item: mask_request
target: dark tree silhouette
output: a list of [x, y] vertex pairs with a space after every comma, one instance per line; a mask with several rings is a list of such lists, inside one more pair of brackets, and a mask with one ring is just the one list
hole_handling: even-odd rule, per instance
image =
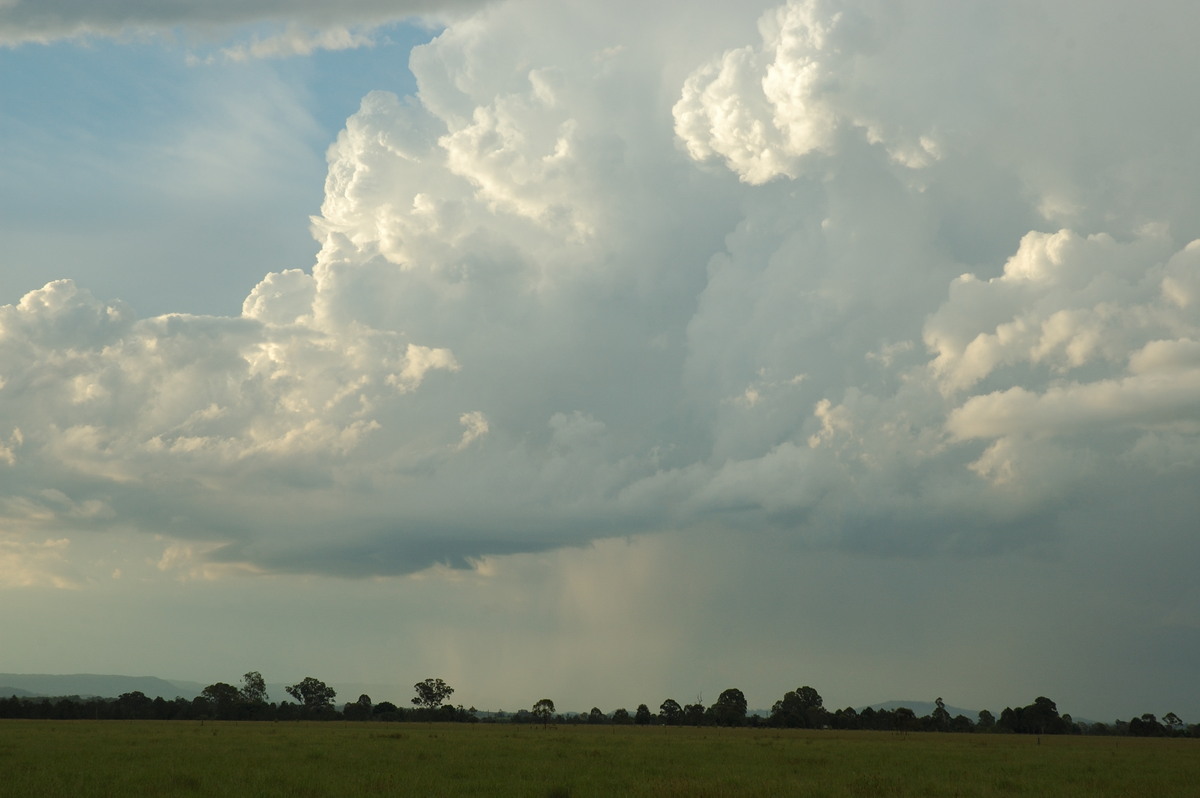
[[533, 705], [532, 712], [533, 716], [541, 720], [544, 728], [555, 713], [555, 703], [550, 699], [544, 698], [539, 700]]
[[269, 700], [264, 679], [259, 671], [250, 671], [243, 676], [243, 686], [240, 691], [240, 695], [243, 702], [252, 707], [266, 705]]
[[789, 727], [810, 728], [819, 728], [825, 725], [828, 714], [823, 706], [823, 699], [813, 687], [805, 686], [786, 693], [782, 700], [776, 702], [772, 709], [770, 721], [772, 725]]
[[736, 688], [729, 688], [722, 692], [712, 708], [713, 716], [718, 724], [724, 726], [738, 726], [746, 724], [747, 701], [742, 691]]
[[456, 691], [441, 679], [429, 678], [414, 685], [417, 695], [410, 700], [414, 705], [432, 712], [439, 707]]
[[208, 705], [210, 717], [220, 720], [228, 720], [235, 719], [242, 704], [241, 695], [238, 689], [226, 683], [219, 682], [204, 688], [200, 696]]
[[321, 713], [332, 709], [333, 701], [336, 696], [336, 691], [313, 677], [306, 677], [300, 682], [285, 688], [286, 692], [298, 701], [307, 713]]

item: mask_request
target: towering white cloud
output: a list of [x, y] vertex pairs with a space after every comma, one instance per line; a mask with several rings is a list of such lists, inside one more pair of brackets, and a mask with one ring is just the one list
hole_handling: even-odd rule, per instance
[[[822, 501], [831, 506], [850, 500], [879, 528], [918, 505], [932, 527], [969, 505], [984, 528], [1013, 512], [1050, 512], [1046, 502], [1087, 485], [1102, 491], [1160, 446], [1166, 428], [1174, 455], [1193, 444], [1192, 374], [1182, 355], [1190, 350], [1196, 318], [1186, 305], [1194, 245], [1183, 246], [1197, 232], [1171, 169], [1150, 179], [1138, 141], [1151, 146], [1145, 117], [1113, 123], [1085, 136], [1094, 146], [1085, 158], [1068, 142], [1059, 103], [1108, 91], [1112, 100], [1145, 105], [1101, 58], [1102, 43], [1118, 35], [1116, 29], [1089, 25], [1086, 45], [1064, 39], [1072, 11], [1067, 5], [1039, 13], [1030, 8], [901, 4], [791, 2], [761, 17], [762, 44], [730, 50], [689, 76], [674, 112], [676, 132], [698, 162], [718, 157], [744, 182], [786, 181], [770, 193], [772, 205], [748, 213], [726, 256], [715, 258], [701, 307], [691, 324], [694, 367], [740, 369], [746, 392], [731, 389], [728, 416], [763, 407], [761, 385], [785, 385], [790, 404], [817, 408], [804, 429], [811, 447], [835, 454], [849, 479], [835, 482]], [[1149, 91], [1175, 84], [1189, 68], [1171, 60], [1183, 51], [1159, 24], [1189, 16], [1184, 8], [1164, 4], [1123, 31], [1121, 44], [1165, 69]], [[1188, 174], [1196, 166], [1185, 145], [1191, 111], [1169, 103], [1154, 107], [1174, 168]], [[795, 434], [801, 415], [774, 408], [777, 428], [760, 442], [744, 419], [731, 431], [727, 449], [750, 467], [752, 451]], [[1038, 222], [1081, 224], [1087, 233], [1021, 231]], [[996, 231], [1014, 230], [1007, 260], [994, 259]], [[1025, 64], [1003, 63], [994, 56], [1020, 52]], [[1164, 363], [1165, 373], [1146, 374], [1142, 362]], [[931, 479], [914, 481], [903, 474], [915, 466]], [[1101, 188], [1097, 173], [1123, 189], [1114, 193]], [[1072, 67], [1060, 71], [1063, 48], [1071, 48]], [[853, 485], [878, 482], [870, 497]], [[797, 503], [823, 520], [819, 504]], [[1026, 489], [1023, 499], [992, 487]], [[797, 485], [814, 466], [795, 467]], [[1171, 467], [1194, 469], [1190, 455]], [[971, 442], [991, 441], [981, 454]], [[1163, 189], [1176, 201], [1164, 206]]]
[[876, 48], [886, 19], [872, 19], [853, 4], [809, 0], [788, 3], [761, 17], [762, 45], [732, 49], [692, 74], [684, 84], [682, 97], [674, 108], [677, 132], [693, 157], [702, 160], [719, 155], [745, 181], [757, 185], [779, 176], [798, 177], [805, 155], [835, 151], [840, 134], [863, 135], [871, 142], [884, 144], [893, 158], [915, 167], [937, 157], [937, 141], [927, 134], [910, 141], [899, 140], [876, 108], [864, 107], [854, 93], [859, 87], [858, 62]]
[[[68, 282], [55, 283], [0, 311], [0, 452], [6, 520], [27, 542], [98, 526], [197, 542], [195, 557], [265, 570], [384, 574], [661, 529], [781, 530], [803, 544], [878, 551], [987, 550], [1023, 544], [1032, 529], [1051, 529], [1077, 496], [1106, 497], [1121, 480], [1156, 469], [1178, 478], [1196, 470], [1197, 223], [1188, 182], [1199, 176], [1190, 104], [1147, 105], [1110, 62], [1116, 52], [1160, 100], [1180, 95], [1190, 56], [1174, 42], [1188, 7], [1152, 3], [1113, 45], [1114, 29], [1077, 18], [1078, 6], [792, 1], [762, 13], [757, 40], [739, 41], [716, 29], [683, 43], [677, 18], [660, 9], [637, 30], [585, 4], [501, 3], [455, 22], [411, 57], [419, 95], [369, 94], [330, 150], [325, 200], [312, 228], [322, 248], [313, 267], [269, 274], [248, 294], [240, 318], [169, 316], [142, 320]], [[74, 507], [94, 510], [86, 525], [40, 493], [52, 485]]]

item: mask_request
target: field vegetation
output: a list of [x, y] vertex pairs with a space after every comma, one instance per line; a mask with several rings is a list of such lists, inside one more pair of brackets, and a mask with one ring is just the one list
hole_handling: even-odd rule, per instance
[[249, 796], [301, 798], [308, 796], [615, 796], [947, 796], [1111, 796], [1123, 798], [1193, 796], [1200, 781], [1200, 761], [1194, 740], [1175, 738], [900, 733], [772, 728], [655, 726], [339, 722], [103, 721], [1, 720], [0, 729], [0, 796], [31, 798], [98, 798], [112, 796]]

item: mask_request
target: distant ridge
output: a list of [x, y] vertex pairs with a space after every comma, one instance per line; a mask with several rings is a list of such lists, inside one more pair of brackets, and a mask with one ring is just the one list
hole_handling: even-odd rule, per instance
[[13, 697], [23, 698], [24, 697], [30, 697], [36, 695], [29, 691], [10, 686], [0, 685], [0, 698]]
[[0, 696], [68, 696], [73, 695], [115, 698], [125, 693], [140, 692], [151, 698], [173, 699], [177, 697], [193, 698], [200, 693], [188, 683], [176, 683], [150, 676], [136, 677], [116, 675], [81, 674], [60, 675], [40, 674], [18, 674], [0, 673]]

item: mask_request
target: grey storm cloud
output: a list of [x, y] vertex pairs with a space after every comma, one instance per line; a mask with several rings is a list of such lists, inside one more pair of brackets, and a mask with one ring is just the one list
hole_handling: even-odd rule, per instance
[[[1002, 551], [1063, 533], [1065, 514], [1149, 473], [1195, 476], [1200, 459], [1200, 415], [1197, 410], [1200, 285], [1194, 186], [1199, 175], [1194, 104], [1179, 102], [1192, 55], [1173, 43], [1192, 7], [1154, 2], [1118, 31], [1122, 4], [957, 4], [951, 14], [938, 4], [795, 1], [763, 10], [755, 39], [658, 48], [655, 25], [670, 41], [678, 23], [656, 15], [633, 35], [615, 18], [565, 25], [587, 5], [505, 3], [450, 26], [411, 55], [418, 95], [369, 94], [330, 150], [324, 202], [312, 228], [321, 248], [313, 267], [267, 274], [248, 296], [240, 318], [173, 316], [143, 319], [64, 280], [0, 310], [1, 515], [40, 572], [51, 573], [57, 550], [28, 548], [99, 525], [167, 537], [210, 562], [265, 571], [388, 575], [624, 535], [690, 529], [784, 530], [802, 545], [877, 552]], [[0, 11], [0, 32], [111, 28], [289, 17], [325, 24], [316, 4], [10, 4]], [[348, 6], [365, 19], [427, 7], [361, 2]]]

